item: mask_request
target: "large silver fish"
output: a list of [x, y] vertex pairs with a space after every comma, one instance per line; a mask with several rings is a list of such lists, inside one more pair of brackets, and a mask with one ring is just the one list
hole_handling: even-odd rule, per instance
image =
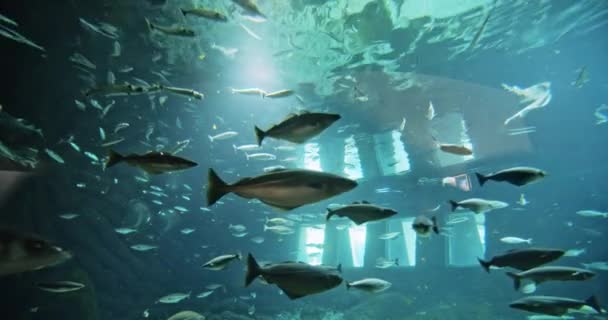
[[245, 282], [245, 286], [249, 286], [256, 278], [261, 276], [268, 284], [275, 284], [291, 299], [295, 299], [329, 290], [341, 284], [343, 280], [340, 274], [339, 268], [333, 268], [326, 266], [315, 266], [300, 262], [287, 262], [277, 263], [260, 266], [250, 253], [247, 258], [247, 269]]
[[73, 254], [58, 247], [53, 245], [46, 240], [36, 235], [22, 234], [12, 230], [6, 229], [0, 229], [0, 276], [36, 270], [59, 264], [71, 258]]
[[256, 125], [255, 132], [257, 137], [258, 145], [261, 145], [264, 138], [269, 137], [289, 141], [295, 143], [302, 143], [316, 136], [333, 124], [333, 123], [341, 118], [341, 116], [337, 114], [319, 113], [310, 113], [307, 112], [299, 114], [291, 115], [280, 123], [275, 125], [266, 131], [261, 130]]
[[506, 274], [513, 279], [515, 290], [522, 290], [523, 293], [531, 293], [536, 290], [536, 286], [544, 282], [551, 281], [582, 281], [590, 279], [595, 276], [594, 272], [584, 269], [572, 267], [554, 266], [546, 266], [544, 267], [539, 267], [518, 273], [508, 272]]
[[352, 204], [333, 210], [328, 208], [327, 211], [326, 220], [329, 220], [332, 216], [336, 215], [340, 217], [347, 217], [358, 225], [371, 221], [381, 220], [397, 214], [395, 210], [371, 204], [368, 202], [364, 201], [362, 202], [355, 202]]
[[480, 259], [478, 259], [482, 267], [488, 272], [489, 272], [491, 266], [502, 267], [509, 267], [521, 270], [528, 270], [550, 262], [556, 260], [565, 254], [565, 251], [559, 249], [537, 248], [528, 248], [524, 249], [516, 249], [508, 251], [504, 254], [495, 256], [487, 261]]
[[585, 300], [585, 301], [562, 297], [548, 296], [529, 296], [517, 300], [511, 303], [509, 307], [536, 313], [557, 316], [561, 316], [572, 311], [580, 311], [585, 308], [588, 307], [599, 313], [602, 313], [602, 309], [596, 297], [592, 296]]
[[517, 186], [521, 186], [536, 182], [547, 176], [547, 172], [536, 168], [528, 167], [515, 167], [513, 168], [505, 169], [497, 172], [485, 175], [479, 173], [475, 173], [481, 186], [488, 180], [503, 182], [507, 182]]
[[255, 198], [273, 207], [285, 210], [290, 210], [308, 204], [314, 203], [348, 191], [356, 187], [358, 182], [334, 174], [302, 169], [279, 169], [253, 177], [244, 178], [232, 184], [227, 184], [217, 175], [213, 169], [209, 169], [207, 193], [207, 206], [212, 205], [227, 193], [233, 192], [242, 197], [248, 199]]

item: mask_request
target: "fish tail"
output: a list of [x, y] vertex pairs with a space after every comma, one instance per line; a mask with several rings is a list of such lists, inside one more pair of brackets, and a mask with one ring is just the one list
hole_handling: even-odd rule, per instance
[[230, 192], [228, 189], [229, 185], [224, 182], [216, 173], [213, 169], [210, 168], [208, 174], [207, 200], [207, 206], [211, 206], [226, 194]]
[[263, 230], [265, 233], [268, 229], [268, 225], [266, 224], [264, 224], [263, 229]]
[[342, 273], [342, 264], [340, 264], [342, 263], [338, 264], [336, 268], [339, 273]]
[[243, 256], [242, 258], [242, 254], [241, 251], [237, 251], [235, 255], [238, 260], [242, 260]]
[[351, 287], [351, 284], [347, 281], [345, 281], [346, 288], [348, 291]]
[[109, 156], [107, 160], [106, 159], [105, 167], [107, 168], [111, 167], [124, 160], [124, 156], [123, 156], [117, 152], [111, 149], [109, 151]]
[[245, 153], [246, 157], [246, 160], [249, 161], [250, 155], [247, 153]]
[[153, 24], [150, 22], [148, 18], [145, 18], [145, 21], [147, 26], [150, 31], [154, 30], [155, 29]]
[[514, 283], [514, 289], [518, 292], [521, 286], [521, 282], [519, 277], [515, 273], [511, 272], [506, 272], [506, 275], [513, 279]]
[[482, 260], [481, 258], [478, 258], [478, 260], [480, 264], [484, 269], [485, 271], [489, 273], [490, 271], [491, 262]]
[[601, 306], [596, 296], [594, 295], [593, 295], [584, 301], [589, 306], [591, 307], [599, 313], [601, 314], [603, 313], [602, 310]]
[[210, 135], [208, 135], [208, 137], [211, 143], [212, 142], [214, 141], [214, 140], [212, 136]]
[[450, 200], [448, 201], [451, 206], [451, 210], [453, 213], [458, 206], [459, 206], [457, 202], [452, 200]]
[[238, 151], [237, 146], [234, 144], [232, 145], [235, 153], [239, 152]]
[[479, 182], [480, 186], [483, 186], [488, 179], [487, 177], [479, 173], [475, 172], [475, 174]]
[[257, 138], [258, 146], [261, 146], [262, 142], [265, 137], [265, 132], [257, 127], [257, 126], [254, 127], [255, 133]]
[[434, 215], [431, 219], [433, 224], [432, 229], [436, 234], [439, 234], [439, 228], [436, 217]]
[[399, 258], [395, 258], [394, 262], [395, 266], [399, 266]]
[[249, 286], [254, 279], [261, 275], [261, 268], [253, 256], [249, 252], [247, 259], [247, 268], [245, 282], [245, 287]]
[[529, 244], [532, 244], [532, 240], [534, 239], [530, 238], [525, 241]]
[[180, 8], [180, 12], [184, 15], [182, 16], [186, 16], [188, 12], [186, 12], [188, 11], [182, 8]]
[[331, 210], [332, 209], [327, 208], [326, 219], [326, 221], [329, 221], [332, 216], [335, 215], [335, 211]]

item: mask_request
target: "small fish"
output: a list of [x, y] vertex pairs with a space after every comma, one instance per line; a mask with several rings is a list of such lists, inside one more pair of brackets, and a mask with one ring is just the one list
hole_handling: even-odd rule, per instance
[[250, 240], [255, 243], [258, 244], [260, 244], [264, 242], [265, 240], [264, 238], [260, 236], [255, 236], [257, 237], [252, 237]]
[[449, 219], [446, 223], [446, 225], [451, 225], [461, 223], [469, 220], [469, 217], [464, 217], [465, 216], [461, 217], [457, 217]]
[[114, 40], [112, 50], [111, 57], [119, 57], [121, 54], [121, 46], [119, 42]]
[[589, 77], [589, 73], [586, 66], [584, 66], [580, 68], [579, 67], [577, 79], [573, 82], [571, 84], [577, 88], [581, 88], [587, 83], [590, 81]]
[[266, 93], [262, 96], [265, 98], [278, 98], [287, 97], [293, 95], [295, 92], [292, 90], [286, 89], [282, 89], [284, 90], [281, 90], [269, 93]]
[[376, 261], [375, 267], [377, 268], [384, 269], [389, 268], [395, 266], [399, 266], [399, 262], [398, 258], [393, 259], [395, 260], [391, 260], [381, 257], [379, 258], [377, 258]]
[[158, 303], [168, 304], [172, 304], [181, 302], [182, 300], [190, 298], [191, 294], [191, 292], [187, 292], [189, 293], [173, 293], [162, 297], [158, 299]]
[[249, 28], [243, 24], [241, 23], [238, 24], [252, 37], [257, 40], [263, 40], [263, 39]]
[[586, 249], [584, 248], [580, 249], [571, 249], [566, 251], [564, 255], [564, 256], [569, 257], [577, 257], [585, 253], [586, 251]]
[[432, 101], [429, 101], [429, 104], [426, 115], [426, 119], [430, 121], [434, 119], [436, 115], [434, 107]]
[[252, 154], [245, 154], [247, 160], [263, 160], [261, 161], [275, 160], [277, 159], [276, 155], [275, 155], [268, 153], [256, 153]]
[[180, 8], [181, 13], [185, 16], [190, 15], [205, 18], [211, 20], [222, 22], [227, 22], [228, 20], [229, 19], [225, 15], [221, 13], [216, 11], [203, 8], [196, 8], [186, 9]]
[[181, 233], [185, 235], [187, 235], [192, 233], [196, 230], [192, 228], [186, 228], [179, 231], [181, 232]]
[[84, 153], [85, 157], [86, 156], [95, 162], [99, 162], [99, 158], [94, 154], [90, 152], [86, 151]]
[[596, 125], [600, 125], [608, 122], [608, 113], [604, 112], [607, 111], [608, 111], [608, 105], [602, 104], [595, 110], [594, 115], [596, 117], [597, 121], [596, 120]]
[[155, 30], [156, 30], [164, 34], [169, 35], [185, 37], [195, 37], [196, 33], [191, 29], [186, 28], [182, 26], [170, 26], [172, 27], [162, 26], [156, 25], [149, 21], [149, 19], [145, 18], [146, 23], [150, 31]]
[[375, 278], [368, 278], [352, 282], [346, 282], [346, 286], [347, 290], [353, 288], [372, 293], [378, 293], [386, 290], [390, 288], [392, 284], [389, 282], [381, 279]]
[[405, 128], [406, 124], [406, 119], [407, 118], [403, 117], [402, 121], [399, 127], [399, 131], [403, 132]]
[[129, 123], [121, 122], [123, 123], [118, 123], [113, 130], [114, 134], [116, 134], [121, 130], [128, 128], [130, 125]]
[[211, 48], [221, 52], [223, 55], [229, 58], [233, 59], [238, 52], [239, 52], [239, 49], [237, 48], [227, 48], [220, 45], [215, 44], [217, 43], [212, 43], [211, 46]]
[[127, 235], [133, 233], [138, 231], [136, 229], [128, 228], [116, 228], [113, 230], [118, 233], [123, 235]]
[[531, 238], [527, 239], [525, 239], [517, 237], [504, 237], [500, 239], [501, 242], [509, 244], [520, 244], [524, 243], [528, 244], [532, 244], [532, 240]]
[[525, 206], [530, 203], [526, 200], [524, 193], [520, 194], [520, 197], [518, 201], [516, 202], [521, 206]]
[[608, 212], [602, 212], [594, 210], [579, 210], [581, 211], [577, 211], [576, 214], [581, 216], [588, 217], [597, 217], [608, 218]]
[[70, 213], [65, 213], [67, 214], [62, 214], [58, 216], [61, 218], [67, 220], [71, 220], [79, 216], [78, 214]]
[[80, 189], [85, 188], [86, 188], [86, 184], [84, 183], [77, 183], [76, 186], [78, 188], [82, 188]]
[[267, 173], [269, 172], [285, 169], [287, 168], [285, 166], [277, 165], [275, 166], [271, 166], [263, 168], [263, 171]]
[[96, 69], [96, 65], [94, 64], [88, 59], [83, 55], [77, 52], [76, 52], [70, 56], [69, 60], [74, 63], [80, 66], [91, 69]]
[[228, 229], [232, 232], [243, 232], [247, 229], [246, 226], [245, 226], [241, 224], [233, 225], [234, 224], [229, 224]]
[[261, 147], [256, 144], [246, 144], [248, 145], [243, 145], [239, 146], [233, 145], [233, 148], [236, 154], [237, 151], [253, 151], [261, 149]]
[[180, 212], [185, 213], [189, 211], [187, 208], [180, 206], [174, 206], [174, 209]]
[[263, 90], [258, 88], [254, 88], [236, 89], [232, 88], [231, 90], [232, 94], [252, 95], [257, 95], [261, 97], [263, 97], [266, 95], [266, 91]]
[[63, 293], [75, 291], [79, 290], [85, 287], [84, 284], [72, 281], [58, 281], [54, 282], [38, 283], [35, 285], [41, 290], [49, 292], [58, 293]]
[[48, 156], [57, 162], [61, 164], [65, 164], [65, 163], [64, 159], [55, 152], [47, 148], [45, 148], [45, 151]]
[[76, 105], [79, 110], [84, 111], [86, 110], [86, 104], [80, 101], [75, 99], [75, 101], [74, 99]]
[[237, 136], [238, 134], [238, 132], [232, 131], [228, 131], [216, 135], [214, 136], [209, 135], [208, 137], [211, 142], [229, 139]]
[[130, 246], [131, 249], [142, 252], [153, 250], [158, 248], [158, 246], [143, 244], [138, 244]]
[[111, 140], [100, 145], [101, 147], [106, 148], [120, 143], [124, 141], [126, 139], [124, 138], [116, 138], [118, 139]]
[[184, 96], [189, 98], [193, 98], [198, 100], [202, 100], [204, 98], [204, 94], [201, 93], [191, 89], [182, 88], [166, 86], [160, 85], [161, 90], [164, 90], [174, 94]]
[[276, 234], [281, 235], [290, 235], [295, 233], [295, 229], [285, 226], [281, 225], [277, 225], [273, 226], [264, 225], [263, 231], [266, 232], [266, 231], [270, 231]]
[[205, 291], [197, 295], [196, 298], [202, 298], [200, 299], [208, 297], [210, 295], [216, 291], [212, 290], [208, 290], [210, 291]]
[[105, 130], [103, 128], [99, 127], [99, 135], [101, 140], [104, 141], [106, 138]]
[[378, 239], [383, 240], [390, 240], [395, 239], [401, 235], [401, 233], [399, 232], [388, 232], [390, 233], [386, 233], [379, 236]]
[[593, 269], [603, 271], [608, 271], [608, 262], [603, 261], [601, 262], [596, 262], [586, 263], [582, 263], [583, 266], [588, 269]]
[[241, 253], [236, 253], [238, 254], [228, 254], [219, 256], [212, 259], [205, 263], [203, 266], [205, 269], [217, 271], [226, 269], [228, 265], [232, 262], [236, 260], [241, 260], [242, 258]]
[[72, 142], [67, 143], [76, 151], [79, 152], [82, 150], [80, 148], [76, 143]]

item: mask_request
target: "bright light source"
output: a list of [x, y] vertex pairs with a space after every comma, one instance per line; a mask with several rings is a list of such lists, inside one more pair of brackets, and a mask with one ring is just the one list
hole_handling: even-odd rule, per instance
[[307, 143], [304, 147], [304, 166], [306, 169], [318, 171], [323, 171], [322, 169], [318, 143]]
[[345, 139], [344, 162], [343, 172], [349, 178], [355, 180], [363, 178], [363, 173], [360, 159], [358, 149], [356, 145], [356, 140], [352, 134], [349, 138]]
[[303, 228], [304, 238], [304, 246], [303, 250], [305, 254], [304, 260], [308, 263], [312, 265], [320, 265], [322, 262], [323, 252], [324, 238], [325, 232], [324, 225], [313, 228], [314, 227], [307, 227]]
[[353, 226], [348, 229], [352, 256], [353, 262], [353, 267], [362, 267], [364, 264], [364, 259], [366, 239], [366, 225], [360, 226]]

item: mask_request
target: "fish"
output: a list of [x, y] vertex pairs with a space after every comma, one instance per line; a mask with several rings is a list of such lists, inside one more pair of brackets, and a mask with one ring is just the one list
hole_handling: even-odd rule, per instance
[[169, 86], [160, 85], [160, 89], [178, 95], [184, 96], [189, 98], [193, 98], [198, 100], [202, 100], [204, 98], [204, 94], [191, 89], [182, 88]]
[[347, 290], [353, 288], [367, 292], [372, 293], [378, 293], [388, 289], [393, 285], [389, 282], [381, 279], [375, 278], [367, 278], [352, 282], [346, 282], [346, 286]]
[[99, 162], [99, 158], [94, 154], [90, 152], [86, 151], [85, 150], [84, 155], [90, 159], [95, 162]]
[[522, 271], [532, 269], [556, 260], [563, 256], [566, 252], [564, 250], [548, 248], [527, 248], [523, 249], [514, 249], [500, 255], [492, 257], [489, 261], [485, 261], [480, 258], [478, 260], [481, 266], [489, 273], [491, 266], [502, 267], [510, 267]]
[[281, 235], [287, 235], [294, 234], [295, 230], [294, 229], [287, 226], [281, 225], [279, 225], [269, 226], [265, 224], [263, 228], [264, 233], [265, 232], [269, 230], [274, 233]]
[[388, 232], [390, 233], [385, 233], [379, 236], [378, 239], [383, 240], [390, 240], [395, 239], [401, 235], [401, 232]]
[[96, 69], [96, 65], [94, 64], [87, 58], [83, 55], [77, 52], [75, 52], [70, 56], [69, 60], [75, 64], [79, 66], [80, 66], [91, 69]]
[[253, 0], [233, 0], [232, 1], [244, 10], [245, 15], [263, 19], [265, 20], [267, 17], [261, 12]]
[[[31, 40], [22, 35], [16, 31], [11, 29], [7, 26], [0, 25], [0, 35], [13, 40], [19, 43], [24, 44], [41, 51], [46, 52], [45, 48], [35, 43]], [[18, 24], [14, 21], [0, 14], [0, 22], [8, 24], [14, 27], [18, 27]]]
[[508, 206], [508, 203], [502, 202], [503, 201], [480, 199], [482, 198], [471, 198], [457, 202], [449, 199], [450, 206], [453, 213], [457, 208], [462, 208], [467, 209], [477, 214], [487, 212], [498, 209], [505, 208]]
[[608, 262], [601, 261], [603, 262], [596, 262], [586, 263], [582, 263], [583, 266], [588, 269], [591, 269], [603, 271], [608, 271]]
[[120, 143], [124, 141], [126, 139], [124, 138], [116, 138], [118, 139], [111, 140], [100, 145], [101, 147], [106, 148]]
[[243, 29], [252, 37], [257, 40], [264, 40], [252, 30], [243, 24], [241, 23], [238, 24], [243, 28], [241, 29]]
[[102, 141], [106, 139], [106, 135], [105, 130], [101, 127], [99, 127], [99, 132], [100, 138]]
[[[145, 93], [145, 89], [141, 86], [137, 86], [127, 83], [123, 83], [121, 84], [106, 84], [94, 87], [87, 90], [84, 94], [86, 97], [99, 96], [111, 97], [114, 96], [127, 96], [132, 95], [141, 94]], [[100, 109], [103, 111], [103, 108]]]
[[67, 220], [71, 220], [79, 216], [78, 214], [71, 213], [68, 213], [64, 214], [58, 216], [61, 218]]
[[173, 315], [166, 320], [205, 320], [205, 317], [197, 312], [191, 311], [185, 310], [187, 311], [181, 311]]
[[597, 217], [608, 218], [608, 212], [602, 212], [594, 210], [580, 210], [575, 213], [578, 215], [586, 217]]
[[608, 110], [608, 106], [604, 104], [602, 104], [594, 111], [594, 115], [596, 118], [596, 125], [600, 125], [608, 122], [608, 114], [605, 113], [605, 110]]
[[195, 31], [182, 26], [170, 26], [172, 27], [156, 25], [150, 22], [148, 18], [145, 18], [146, 24], [150, 31], [156, 30], [164, 34], [168, 35], [184, 37], [195, 37], [196, 35]]
[[95, 25], [89, 22], [82, 18], [79, 18], [80, 24], [86, 29], [102, 35], [111, 39], [117, 39], [119, 36], [117, 32], [118, 30], [117, 28], [106, 23], [99, 23], [99, 25]]
[[395, 210], [371, 204], [365, 200], [361, 202], [357, 202], [335, 209], [327, 208], [326, 221], [329, 221], [330, 218], [335, 215], [339, 217], [347, 217], [358, 225], [372, 221], [382, 220], [397, 214]]
[[105, 167], [109, 168], [121, 162], [125, 162], [132, 166], [137, 166], [149, 174], [158, 174], [188, 169], [198, 165], [195, 162], [166, 153], [160, 152], [151, 152], [141, 155], [135, 154], [131, 154], [124, 156], [110, 149], [108, 159], [106, 160]]
[[233, 225], [234, 224], [229, 224], [228, 229], [232, 232], [243, 232], [247, 229], [246, 226], [245, 226], [241, 224]]
[[272, 218], [265, 217], [265, 224], [283, 225], [288, 226], [293, 226], [295, 223], [293, 221], [278, 217]]
[[267, 94], [266, 91], [263, 90], [258, 88], [251, 88], [239, 89], [231, 88], [232, 95], [233, 94], [252, 95], [257, 95], [261, 97], [263, 97]]
[[581, 88], [587, 83], [590, 81], [589, 77], [589, 73], [586, 66], [582, 67], [578, 69], [578, 74], [577, 79], [573, 82], [570, 84], [573, 86], [580, 89]]
[[210, 291], [206, 291], [202, 292], [195, 297], [197, 298], [205, 298], [209, 296], [210, 295], [216, 291], [213, 290], [208, 290]]
[[536, 286], [544, 282], [551, 281], [583, 281], [591, 279], [596, 275], [594, 272], [584, 269], [571, 267], [555, 266], [543, 266], [517, 273], [511, 272], [506, 272], [506, 275], [510, 277], [514, 282], [514, 286], [515, 290], [521, 290], [522, 293], [528, 294], [533, 292], [536, 290]]
[[246, 159], [249, 160], [251, 159], [256, 160], [260, 160], [264, 161], [275, 160], [277, 159], [276, 155], [275, 155], [268, 153], [261, 153], [247, 154], [246, 152]]
[[530, 203], [528, 202], [530, 201], [527, 201], [524, 194], [522, 194], [524, 193], [520, 194], [520, 197], [518, 201], [516, 202], [521, 206], [525, 206]]
[[294, 114], [288, 117], [280, 123], [275, 125], [268, 130], [264, 131], [255, 126], [255, 131], [257, 139], [258, 145], [261, 145], [263, 140], [267, 137], [278, 139], [300, 144], [318, 135], [342, 117], [337, 114], [304, 112], [299, 114]]
[[434, 119], [436, 115], [434, 107], [432, 101], [429, 101], [429, 104], [426, 115], [426, 119], [430, 121]]
[[75, 99], [74, 101], [76, 105], [79, 110], [84, 111], [86, 110], [86, 104], [80, 101]]
[[132, 228], [115, 228], [114, 231], [120, 234], [125, 235], [132, 233], [137, 232], [137, 230]]
[[239, 51], [239, 49], [237, 48], [227, 48], [220, 45], [215, 44], [217, 43], [212, 43], [211, 46], [211, 48], [220, 52], [225, 56], [229, 58], [234, 58], [235, 56]]
[[237, 146], [233, 144], [233, 148], [236, 154], [237, 151], [253, 151], [261, 149], [261, 147], [255, 144], [249, 144], [245, 145]]
[[38, 235], [23, 233], [10, 229], [4, 228], [0, 228], [0, 248], [4, 248], [0, 253], [0, 277], [8, 275], [37, 270], [58, 265], [72, 258], [72, 253], [51, 243]]
[[212, 142], [213, 142], [221, 140], [225, 140], [238, 136], [238, 132], [232, 131], [228, 131], [216, 135], [214, 136], [209, 135], [208, 137], [211, 143]]
[[226, 194], [233, 192], [242, 197], [248, 199], [255, 198], [270, 206], [285, 210], [291, 210], [306, 204], [318, 202], [353, 189], [357, 186], [357, 182], [334, 174], [304, 169], [280, 169], [253, 177], [244, 178], [232, 184], [226, 184], [210, 167], [208, 175], [207, 198], [207, 206], [211, 206]]
[[564, 256], [569, 257], [576, 257], [581, 255], [585, 253], [586, 251], [586, 249], [584, 248], [580, 249], [570, 249], [565, 252]]
[[293, 90], [287, 89], [282, 89], [284, 90], [279, 90], [274, 92], [266, 93], [262, 96], [265, 98], [278, 98], [287, 97], [293, 95], [295, 92]]
[[521, 238], [517, 237], [504, 237], [500, 239], [501, 242], [509, 244], [520, 244], [524, 243], [528, 244], [532, 244], [532, 238], [526, 239]]
[[457, 155], [464, 156], [468, 156], [473, 154], [473, 150], [470, 148], [464, 145], [454, 144], [450, 144], [440, 143], [433, 137], [434, 141], [435, 141], [437, 146], [441, 151], [452, 154]]
[[172, 304], [181, 302], [183, 300], [190, 298], [191, 294], [191, 292], [187, 292], [189, 293], [173, 293], [162, 297], [157, 300], [158, 303], [168, 304]]
[[188, 9], [180, 8], [180, 12], [185, 16], [190, 15], [199, 17], [215, 21], [223, 22], [227, 22], [228, 20], [227, 16], [224, 14], [217, 11], [212, 10], [204, 8], [192, 8]]
[[389, 268], [395, 266], [399, 266], [399, 259], [397, 258], [393, 259], [395, 260], [391, 260], [381, 257], [380, 257], [376, 259], [376, 262], [375, 267], [377, 268], [384, 269]]
[[147, 251], [154, 250], [158, 248], [158, 246], [153, 245], [141, 244], [138, 244], [130, 246], [130, 248], [136, 251], [144, 252]]
[[412, 228], [419, 236], [423, 237], [427, 237], [431, 235], [431, 231], [435, 233], [435, 234], [439, 234], [439, 227], [437, 223], [436, 217], [434, 216], [429, 219], [429, 218], [423, 215], [418, 215], [420, 216], [416, 217], [412, 224]]
[[332, 268], [325, 266], [315, 266], [300, 262], [285, 262], [269, 264], [260, 266], [251, 253], [247, 256], [247, 269], [245, 279], [245, 287], [249, 286], [256, 278], [261, 277], [268, 283], [276, 285], [292, 300], [330, 290], [340, 285], [343, 280], [337, 268]]
[[85, 285], [81, 283], [72, 281], [57, 281], [53, 282], [49, 282], [37, 283], [35, 286], [41, 290], [54, 293], [63, 293], [75, 291], [79, 290], [85, 287]]
[[205, 269], [217, 271], [226, 269], [228, 265], [232, 262], [236, 260], [242, 260], [242, 257], [240, 253], [235, 253], [237, 254], [231, 254], [221, 255], [214, 258], [205, 263], [203, 266]]
[[286, 169], [286, 167], [285, 166], [277, 165], [275, 166], [271, 166], [263, 168], [263, 171], [266, 173], [278, 170]]
[[131, 125], [128, 123], [122, 122], [124, 123], [118, 123], [115, 127], [113, 131], [114, 134], [116, 134], [121, 130], [128, 128]]
[[54, 151], [47, 148], [45, 148], [45, 151], [48, 156], [57, 162], [61, 164], [65, 164], [65, 163], [64, 159], [55, 152]]
[[493, 6], [487, 14], [478, 30], [466, 49], [467, 50], [469, 50], [475, 47], [483, 34], [487, 24], [490, 19], [490, 17], [494, 7]]
[[185, 235], [187, 235], [192, 233], [196, 230], [192, 228], [185, 228], [179, 231], [181, 232], [181, 233]]
[[475, 172], [480, 185], [483, 186], [486, 181], [490, 180], [509, 183], [513, 185], [520, 186], [529, 185], [527, 184], [535, 183], [539, 181], [548, 175], [547, 172], [537, 168], [529, 167], [512, 167], [514, 168], [505, 169], [494, 173], [483, 175], [477, 172]]
[[256, 236], [249, 239], [256, 244], [260, 244], [264, 242], [266, 240], [262, 237], [260, 236]]
[[119, 42], [118, 41], [114, 41], [113, 43], [111, 57], [120, 57], [121, 53], [121, 46]]
[[457, 217], [449, 219], [446, 223], [447, 225], [451, 225], [461, 223], [469, 220], [469, 217], [465, 217], [464, 216], [460, 217]]
[[569, 298], [553, 296], [528, 296], [514, 301], [508, 305], [512, 308], [523, 310], [530, 312], [556, 316], [562, 316], [573, 311], [580, 311], [586, 307], [590, 308], [601, 314], [602, 310], [598, 300], [594, 295], [583, 301]]

